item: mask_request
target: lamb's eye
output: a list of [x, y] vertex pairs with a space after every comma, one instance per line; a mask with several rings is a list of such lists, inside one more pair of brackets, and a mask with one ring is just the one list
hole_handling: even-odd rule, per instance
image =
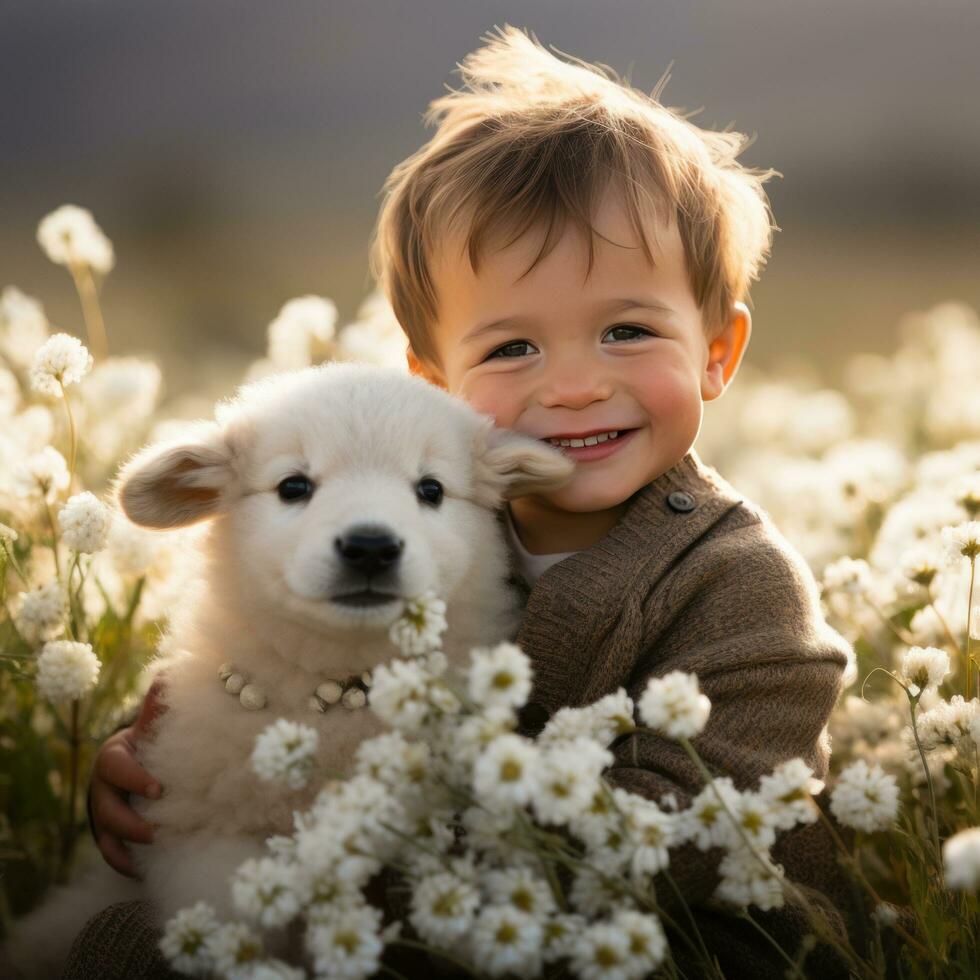
[[288, 503], [292, 503], [306, 499], [313, 495], [314, 485], [310, 479], [302, 475], [292, 475], [282, 480], [278, 485], [277, 489], [280, 499]]
[[423, 477], [417, 485], [417, 493], [420, 499], [435, 506], [441, 502], [444, 493], [442, 484], [436, 479], [429, 477]]

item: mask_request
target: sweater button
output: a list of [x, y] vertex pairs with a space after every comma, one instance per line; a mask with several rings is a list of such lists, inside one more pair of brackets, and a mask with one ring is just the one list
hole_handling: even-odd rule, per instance
[[667, 496], [667, 505], [674, 511], [683, 513], [692, 511], [696, 506], [695, 498], [689, 493], [685, 491], [674, 491]]

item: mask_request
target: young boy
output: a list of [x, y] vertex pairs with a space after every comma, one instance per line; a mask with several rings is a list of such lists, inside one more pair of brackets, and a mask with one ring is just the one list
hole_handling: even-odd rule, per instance
[[[466, 87], [435, 100], [426, 118], [440, 125], [430, 141], [391, 172], [372, 248], [372, 265], [408, 338], [408, 367], [495, 418], [497, 424], [560, 444], [578, 463], [574, 477], [558, 491], [516, 499], [500, 513], [516, 556], [513, 583], [527, 595], [526, 612], [516, 641], [531, 658], [536, 679], [521, 729], [533, 736], [559, 707], [585, 705], [623, 686], [636, 699], [650, 677], [676, 670], [696, 673], [713, 709], [696, 747], [710, 768], [746, 790], [782, 761], [801, 756], [820, 778], [826, 777], [829, 751], [825, 725], [840, 692], [848, 645], [822, 619], [814, 580], [803, 560], [759, 509], [739, 495], [693, 450], [705, 402], [719, 398], [735, 375], [750, 337], [751, 317], [744, 301], [770, 247], [771, 225], [763, 184], [774, 172], [752, 172], [735, 161], [746, 140], [735, 132], [707, 132], [596, 67], [559, 61], [522, 32], [507, 27], [461, 64]], [[708, 902], [718, 882], [719, 854], [688, 847], [673, 852], [669, 871], [726, 976], [782, 977], [788, 963], [753, 926]], [[102, 748], [92, 783], [93, 826], [105, 858], [119, 870], [132, 870], [122, 840], [147, 840], [151, 832], [126, 805], [119, 791], [144, 792], [155, 785], [133, 758], [129, 730]], [[644, 732], [619, 739], [608, 782], [683, 809], [704, 783], [679, 745]], [[846, 893], [826, 831], [818, 822], [781, 835], [773, 857], [821, 905], [843, 939]], [[795, 961], [811, 943], [809, 920], [788, 902], [786, 908], [753, 915]], [[846, 975], [826, 945], [817, 945], [804, 962], [807, 976]], [[676, 901], [666, 880], [656, 892], [667, 908]]]

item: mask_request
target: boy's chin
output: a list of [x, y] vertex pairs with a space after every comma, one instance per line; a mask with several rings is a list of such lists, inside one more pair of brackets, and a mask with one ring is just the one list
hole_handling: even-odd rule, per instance
[[607, 476], [605, 480], [600, 473], [591, 478], [582, 474], [577, 474], [570, 483], [556, 490], [535, 496], [541, 503], [556, 509], [571, 513], [591, 513], [613, 509], [628, 499], [640, 487], [618, 481], [611, 485]]

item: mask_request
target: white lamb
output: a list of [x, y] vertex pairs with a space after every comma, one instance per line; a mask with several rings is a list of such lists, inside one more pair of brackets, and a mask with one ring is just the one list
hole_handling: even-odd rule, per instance
[[164, 787], [162, 799], [142, 802], [141, 810], [157, 827], [154, 844], [134, 849], [144, 882], [134, 884], [100, 863], [26, 919], [15, 933], [12, 957], [26, 976], [55, 976], [83, 922], [110, 903], [139, 897], [150, 898], [162, 919], [202, 898], [222, 909], [229, 908], [228, 876], [244, 859], [263, 853], [267, 835], [291, 832], [293, 810], [308, 806], [319, 786], [293, 791], [260, 781], [248, 765], [257, 734], [280, 716], [314, 726], [319, 730], [319, 771], [347, 773], [357, 744], [384, 727], [370, 711], [310, 701], [320, 685], [357, 676], [398, 654], [387, 633], [408, 599], [432, 591], [448, 604], [443, 648], [451, 662], [464, 662], [472, 646], [493, 644], [514, 635], [522, 610], [507, 580], [507, 550], [495, 512], [506, 499], [559, 486], [569, 478], [575, 463], [545, 442], [494, 426], [493, 420], [418, 377], [360, 364], [329, 364], [248, 384], [188, 441], [147, 447], [122, 469], [117, 490], [121, 507], [139, 525], [163, 529], [209, 521], [199, 538], [199, 578], [171, 619], [168, 653], [153, 665], [163, 675], [165, 711], [154, 724], [155, 739], [142, 747], [142, 762]]

